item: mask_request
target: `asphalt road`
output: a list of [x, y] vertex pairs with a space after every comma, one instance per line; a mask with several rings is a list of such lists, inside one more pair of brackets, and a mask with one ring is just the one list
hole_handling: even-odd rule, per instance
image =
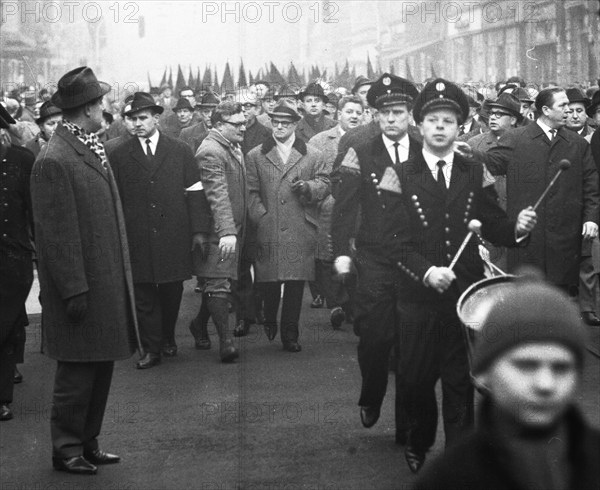
[[[55, 363], [39, 352], [39, 315], [33, 316], [28, 332], [25, 364], [20, 368], [26, 380], [15, 387], [14, 420], [0, 423], [0, 490], [72, 490], [197, 489], [208, 490], [251, 489], [283, 490], [384, 489], [408, 489], [413, 479], [404, 461], [402, 448], [394, 444], [393, 374], [379, 423], [371, 429], [364, 429], [359, 421], [357, 402], [360, 378], [356, 357], [357, 340], [348, 324], [340, 331], [331, 330], [328, 310], [313, 310], [308, 307], [310, 299], [307, 289], [301, 320], [301, 353], [294, 354], [283, 351], [279, 339], [269, 343], [261, 327], [253, 326], [249, 336], [239, 340], [241, 355], [239, 362], [228, 366], [219, 362], [216, 333], [211, 323], [212, 351], [195, 351], [187, 326], [199, 307], [200, 296], [194, 293], [190, 282], [186, 286], [177, 329], [178, 357], [164, 360], [162, 365], [145, 371], [135, 370], [135, 358], [117, 363], [100, 443], [102, 449], [119, 454], [123, 461], [117, 465], [100, 467], [98, 475], [85, 477], [52, 471], [49, 420]], [[583, 411], [594, 425], [600, 425], [599, 360], [589, 355], [579, 399]], [[443, 435], [440, 429], [435, 447], [428, 457], [434, 457], [443, 448]]]

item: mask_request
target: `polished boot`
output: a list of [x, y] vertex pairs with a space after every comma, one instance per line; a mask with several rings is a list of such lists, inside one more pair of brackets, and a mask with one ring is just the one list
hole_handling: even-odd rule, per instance
[[221, 362], [226, 363], [232, 362], [239, 357], [239, 353], [234, 345], [233, 341], [229, 336], [229, 300], [225, 297], [221, 296], [209, 295], [207, 305], [216, 327], [220, 341], [220, 354]]
[[78, 456], [65, 459], [54, 457], [52, 459], [54, 469], [58, 471], [62, 471], [75, 474], [88, 475], [95, 475], [97, 472], [97, 467], [89, 462], [82, 456]]
[[417, 473], [425, 462], [425, 452], [417, 449], [413, 446], [409, 442], [405, 449], [405, 458], [409, 468], [412, 473]]
[[161, 358], [160, 354], [152, 353], [146, 353], [136, 364], [137, 369], [147, 369], [155, 366], [161, 363]]
[[0, 421], [4, 421], [11, 420], [13, 417], [13, 413], [8, 403], [4, 403], [0, 404]]
[[18, 384], [23, 382], [23, 376], [20, 372], [16, 365], [15, 367], [14, 370], [13, 382], [14, 384]]
[[246, 320], [238, 320], [233, 332], [233, 336], [238, 337], [242, 337], [247, 335], [249, 331], [250, 326], [250, 322]]
[[95, 465], [102, 465], [115, 464], [120, 462], [120, 457], [116, 455], [105, 452], [98, 449], [88, 451], [84, 451], [84, 458], [89, 462]]
[[201, 307], [197, 317], [193, 319], [189, 326], [189, 329], [195, 340], [195, 348], [201, 350], [209, 350], [211, 347], [211, 341], [207, 330], [207, 326], [210, 315], [207, 304], [208, 295], [203, 294]]
[[380, 416], [380, 407], [362, 406], [360, 408], [360, 416], [362, 424], [365, 428], [370, 428], [374, 426], [378, 420]]
[[342, 308], [338, 306], [333, 308], [330, 313], [330, 322], [334, 330], [339, 330], [345, 319], [345, 314]]
[[162, 355], [166, 357], [173, 357], [177, 356], [178, 348], [174, 341], [171, 341], [167, 343], [162, 347]]

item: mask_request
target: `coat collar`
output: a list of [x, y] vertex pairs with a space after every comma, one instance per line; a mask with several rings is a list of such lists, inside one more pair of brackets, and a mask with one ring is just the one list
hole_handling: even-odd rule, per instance
[[288, 161], [284, 164], [281, 159], [277, 150], [275, 141], [273, 137], [269, 137], [261, 146], [261, 152], [266, 158], [270, 162], [281, 171], [284, 175], [291, 170], [300, 159], [307, 154], [307, 146], [304, 141], [297, 137], [293, 145]]
[[83, 159], [83, 161], [101, 175], [105, 180], [109, 180], [107, 171], [102, 165], [98, 158], [88, 147], [69, 131], [60, 123], [59, 123], [52, 137], [60, 137], [74, 149]]
[[[303, 156], [307, 154], [307, 146], [305, 142], [300, 138], [296, 137], [294, 144], [292, 145], [292, 149], [296, 150]], [[276, 147], [276, 143], [274, 137], [270, 137], [263, 143], [261, 149], [261, 153], [265, 154], [265, 155], [269, 153]]]
[[211, 140], [216, 142], [226, 149], [237, 161], [241, 163], [241, 158], [242, 152], [240, 146], [238, 152], [232, 143], [228, 140], [218, 131], [214, 129], [210, 129], [206, 138], [207, 140]]

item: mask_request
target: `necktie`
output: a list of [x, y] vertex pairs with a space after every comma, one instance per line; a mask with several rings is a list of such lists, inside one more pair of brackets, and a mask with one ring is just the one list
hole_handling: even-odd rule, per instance
[[151, 145], [151, 141], [148, 137], [148, 139], [146, 139], [146, 155], [149, 162], [152, 163], [153, 159], [153, 155]]
[[394, 142], [393, 147], [394, 145], [395, 157], [395, 164], [399, 164], [400, 162], [399, 152], [398, 150], [399, 144], [398, 142]]
[[437, 179], [438, 185], [440, 188], [444, 193], [447, 191], [445, 175], [444, 176], [443, 168], [446, 164], [445, 160], [441, 160], [437, 162], [438, 169], [437, 174]]
[[554, 138], [556, 134], [557, 130], [555, 129], [551, 129], [549, 132], [549, 138], [551, 142]]

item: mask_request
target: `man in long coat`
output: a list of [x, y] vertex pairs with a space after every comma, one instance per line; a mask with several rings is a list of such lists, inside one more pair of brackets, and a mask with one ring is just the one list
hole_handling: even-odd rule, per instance
[[[196, 161], [200, 171], [202, 183], [210, 207], [211, 221], [210, 232], [203, 236], [204, 247], [201, 256], [197, 250], [194, 259], [194, 267], [208, 312], [213, 318], [220, 340], [220, 357], [222, 362], [231, 362], [239, 356], [231, 338], [229, 326], [229, 312], [232, 299], [232, 282], [238, 279], [240, 252], [243, 239], [247, 208], [246, 170], [240, 143], [243, 141], [246, 121], [241, 104], [230, 101], [219, 103], [212, 115], [212, 128], [196, 153]], [[197, 332], [201, 338], [206, 338], [206, 332]], [[196, 321], [201, 322], [202, 311]], [[193, 323], [191, 329], [195, 328]]]
[[317, 241], [318, 206], [329, 191], [329, 177], [322, 153], [312, 145], [308, 145], [294, 134], [300, 116], [288, 102], [280, 101], [270, 115], [273, 126], [273, 137], [249, 152], [247, 158], [248, 185], [250, 196], [249, 218], [257, 225], [257, 239], [256, 278], [263, 288], [265, 307], [265, 330], [269, 339], [273, 339], [277, 332], [277, 315], [280, 299], [280, 287], [284, 283], [284, 291], [281, 318], [281, 339], [285, 350], [299, 353], [298, 332], [304, 285], [304, 281], [315, 279], [314, 259]]
[[142, 340], [146, 355], [137, 364], [138, 369], [147, 369], [161, 362], [161, 354], [170, 357], [177, 355], [174, 332], [183, 291], [183, 281], [191, 277], [192, 264], [191, 253], [193, 238], [206, 231], [207, 221], [206, 207], [195, 198], [204, 198], [201, 191], [185, 191], [201, 180], [191, 150], [185, 143], [160, 133], [157, 127], [159, 115], [164, 108], [155, 104], [150, 94], [139, 92], [134, 95], [130, 110], [125, 115], [133, 120], [137, 136], [126, 141], [113, 150], [109, 156], [121, 197], [127, 226], [127, 233], [131, 254], [136, 303]]
[[97, 439], [100, 431], [112, 377], [114, 360], [129, 359], [136, 345], [133, 287], [123, 214], [116, 184], [102, 146], [93, 133], [100, 128], [102, 119], [102, 98], [110, 89], [109, 85], [98, 81], [90, 67], [80, 67], [65, 74], [58, 82], [58, 89], [51, 101], [63, 111], [64, 119], [33, 166], [31, 188], [41, 294], [44, 351], [57, 362], [51, 421], [54, 469], [83, 474], [96, 474], [96, 465], [119, 462], [119, 457], [99, 450]]
[[566, 158], [571, 164], [569, 169], [562, 172], [552, 189], [538, 208], [538, 223], [526, 246], [508, 250], [508, 266], [510, 271], [521, 264], [529, 264], [541, 269], [549, 282], [567, 289], [577, 288], [579, 280], [579, 264], [582, 238], [591, 239], [597, 236], [600, 204], [598, 173], [593, 161], [589, 145], [583, 138], [565, 128], [569, 112], [569, 100], [563, 88], [554, 87], [541, 91], [535, 102], [539, 117], [534, 123], [508, 131], [498, 140], [498, 144], [486, 152], [473, 151], [461, 144], [460, 149], [466, 148], [466, 154], [484, 162], [493, 175], [506, 175], [507, 197], [507, 215], [514, 220], [520, 210], [535, 203], [558, 170], [561, 161]]

